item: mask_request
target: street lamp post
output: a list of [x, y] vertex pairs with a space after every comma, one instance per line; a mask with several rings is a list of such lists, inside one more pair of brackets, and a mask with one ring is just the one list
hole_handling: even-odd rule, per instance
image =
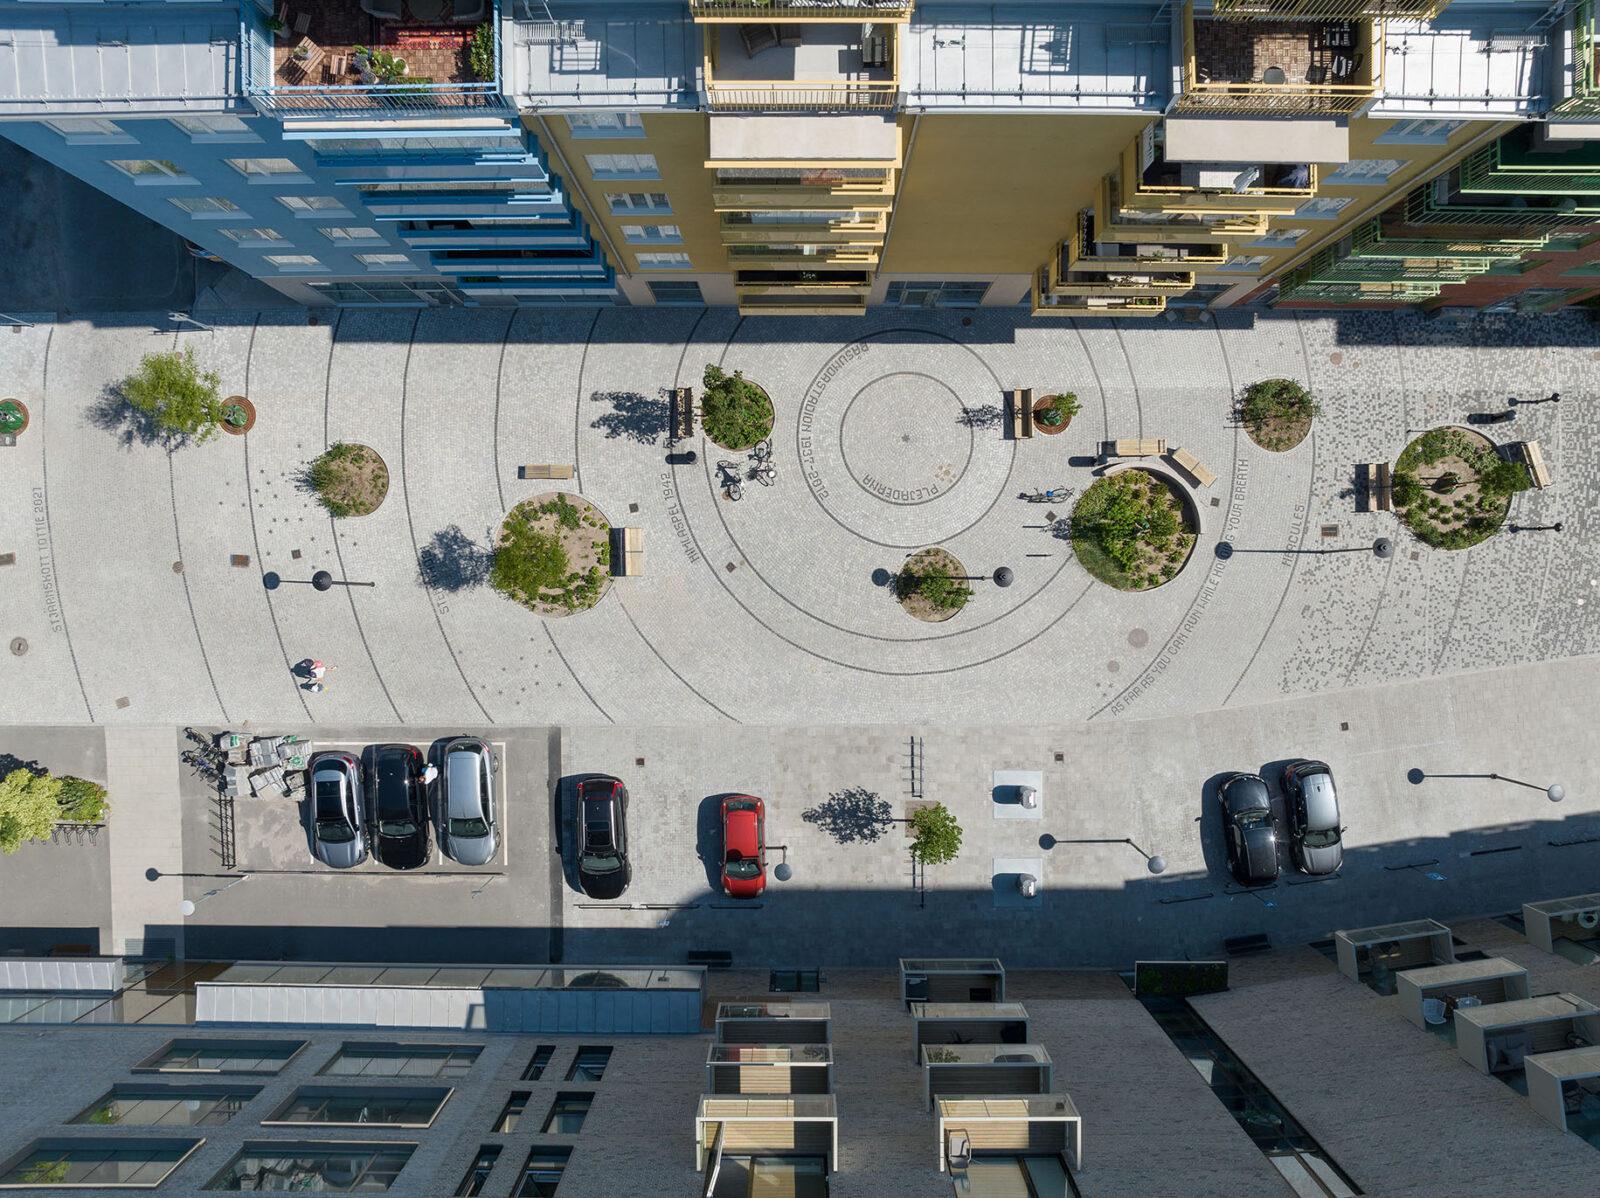
[[188, 313], [176, 311], [168, 312], [168, 319], [176, 323], [192, 325], [204, 331], [215, 332], [213, 327], [194, 318]]
[[1263, 549], [1240, 548], [1227, 541], [1219, 541], [1213, 552], [1219, 560], [1226, 561], [1236, 554], [1245, 553], [1267, 554], [1324, 555], [1347, 553], [1369, 553], [1381, 560], [1387, 560], [1393, 557], [1394, 549], [1392, 541], [1386, 537], [1379, 537], [1368, 546], [1355, 546], [1335, 547]]
[[1003, 588], [1012, 585], [1014, 578], [1014, 573], [1011, 568], [1002, 566], [996, 569], [992, 575], [980, 575], [976, 576], [964, 575], [951, 576], [954, 580], [965, 581], [991, 581], [996, 585]]
[[1551, 531], [1559, 533], [1563, 530], [1563, 523], [1559, 521], [1552, 524], [1544, 525], [1521, 525], [1513, 523], [1508, 525], [1508, 530], [1513, 533], [1531, 531]]
[[1420, 769], [1414, 768], [1407, 772], [1407, 781], [1416, 786], [1429, 779], [1460, 779], [1504, 781], [1528, 789], [1542, 791], [1551, 802], [1560, 803], [1566, 796], [1565, 786], [1560, 783], [1554, 783], [1544, 786], [1492, 772], [1486, 773], [1427, 773]]
[[198, 904], [225, 891], [246, 880], [251, 876], [247, 872], [235, 878], [224, 886], [205, 891], [198, 900], [183, 899], [179, 905], [180, 914], [187, 917], [194, 915]]
[[273, 571], [262, 575], [263, 586], [268, 590], [275, 590], [285, 583], [310, 585], [319, 592], [330, 591], [334, 586], [353, 587], [375, 587], [375, 582], [336, 579], [327, 570], [317, 570], [310, 579], [285, 579]]
[[1049, 851], [1062, 844], [1125, 844], [1132, 848], [1144, 858], [1149, 872], [1158, 875], [1165, 871], [1166, 863], [1163, 856], [1146, 852], [1131, 838], [1082, 838], [1060, 839], [1048, 834], [1039, 837], [1039, 844], [1042, 849]]

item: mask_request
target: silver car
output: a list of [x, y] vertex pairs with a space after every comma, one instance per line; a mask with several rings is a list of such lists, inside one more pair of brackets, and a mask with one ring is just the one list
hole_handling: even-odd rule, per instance
[[367, 858], [368, 850], [364, 829], [364, 803], [359, 762], [351, 755], [340, 751], [315, 754], [308, 766], [311, 839], [314, 855], [318, 860], [333, 868], [350, 868], [361, 864]]
[[1291, 851], [1300, 869], [1307, 874], [1324, 875], [1336, 872], [1342, 866], [1342, 831], [1339, 806], [1333, 776], [1329, 767], [1321, 761], [1302, 759], [1290, 763], [1284, 770], [1284, 787], [1291, 831]]
[[443, 796], [441, 804], [442, 842], [445, 853], [460, 864], [477, 866], [491, 861], [499, 847], [493, 777], [498, 769], [498, 763], [487, 743], [476, 737], [458, 737], [448, 742], [444, 749], [444, 767], [442, 773]]

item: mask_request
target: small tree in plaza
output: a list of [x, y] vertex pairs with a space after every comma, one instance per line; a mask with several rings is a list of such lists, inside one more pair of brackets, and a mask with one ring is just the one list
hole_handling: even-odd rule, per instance
[[0, 852], [8, 855], [16, 852], [24, 842], [48, 840], [61, 810], [59, 800], [63, 785], [62, 780], [27, 769], [16, 769], [0, 781]]
[[746, 450], [771, 434], [774, 421], [773, 407], [765, 392], [736, 370], [730, 375], [714, 364], [709, 364], [704, 371], [701, 405], [703, 426], [706, 434], [714, 443], [731, 450]]
[[1246, 387], [1238, 402], [1238, 414], [1252, 440], [1264, 449], [1276, 452], [1288, 450], [1299, 444], [1309, 431], [1312, 421], [1321, 414], [1320, 406], [1303, 385], [1293, 379], [1273, 378], [1253, 383]]
[[59, 813], [58, 818], [69, 822], [96, 823], [104, 821], [110, 810], [107, 788], [96, 782], [70, 775], [61, 775], [58, 780], [62, 784], [58, 797]]
[[947, 863], [957, 858], [961, 847], [962, 830], [952, 813], [941, 803], [919, 809], [909, 818], [913, 836], [912, 855], [924, 865], [935, 865]]
[[215, 373], [199, 369], [192, 347], [180, 351], [144, 355], [137, 371], [122, 381], [118, 389], [129, 405], [149, 421], [153, 428], [169, 437], [192, 438], [199, 444], [216, 434], [218, 424], [224, 419], [224, 405], [219, 397], [220, 377]]

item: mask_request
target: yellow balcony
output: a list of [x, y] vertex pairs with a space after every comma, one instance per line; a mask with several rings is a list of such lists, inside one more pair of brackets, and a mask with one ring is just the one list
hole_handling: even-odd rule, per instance
[[1441, 0], [1213, 0], [1214, 19], [1226, 21], [1331, 21], [1386, 18], [1400, 20], [1429, 20], [1444, 6]]
[[1118, 186], [1125, 208], [1172, 213], [1253, 214], [1259, 216], [1290, 214], [1315, 194], [1318, 174], [1316, 164], [1289, 165], [1269, 163], [1219, 165], [1165, 162], [1158, 147], [1147, 151], [1138, 138], [1124, 150]]
[[712, 24], [705, 29], [705, 88], [711, 109], [723, 111], [874, 111], [894, 108], [899, 90], [897, 26], [831, 23], [810, 25]]
[[912, 15], [912, 0], [856, 0], [852, 3], [795, 3], [791, 0], [764, 0], [760, 3], [732, 0], [689, 0], [690, 13], [697, 23], [755, 23], [764, 22], [809, 23], [860, 21], [907, 23]]
[[1136, 239], [1114, 239], [1100, 235], [1096, 215], [1092, 209], [1086, 209], [1080, 214], [1076, 234], [1065, 243], [1066, 267], [1071, 270], [1125, 269], [1130, 266], [1187, 267], [1225, 263], [1232, 256], [1228, 246], [1222, 242], [1166, 243]]
[[1181, 114], [1323, 116], [1348, 116], [1357, 112], [1381, 89], [1384, 54], [1384, 22], [1365, 19], [1318, 21], [1308, 19], [1241, 22], [1195, 15], [1190, 0], [1183, 12], [1185, 41], [1184, 82], [1173, 111]]
[[893, 187], [880, 185], [873, 188], [846, 191], [825, 186], [763, 187], [713, 187], [713, 209], [718, 212], [761, 211], [777, 211], [794, 209], [887, 212], [893, 208]]
[[1036, 276], [1032, 294], [1032, 314], [1040, 316], [1096, 317], [1131, 317], [1160, 315], [1166, 308], [1166, 297], [1159, 295], [1129, 296], [1101, 295], [1082, 295], [1060, 296], [1051, 294], [1048, 284], [1048, 268], [1041, 268]]
[[1204, 243], [1237, 239], [1256, 239], [1265, 234], [1269, 226], [1269, 217], [1258, 214], [1225, 214], [1144, 212], [1121, 207], [1117, 176], [1107, 175], [1102, 178], [1095, 209], [1096, 226], [1107, 239], [1167, 244]]
[[725, 216], [719, 228], [723, 245], [763, 245], [784, 244], [847, 245], [877, 247], [882, 245], [886, 234], [887, 220], [885, 213], [856, 213], [857, 219], [832, 220], [825, 223], [801, 220], [765, 222], [742, 221]]
[[741, 245], [726, 247], [730, 264], [736, 269], [759, 268], [836, 271], [858, 270], [875, 268], [879, 263], [879, 254], [876, 249], [846, 246], [836, 247], [812, 247], [812, 252], [798, 248]]
[[1193, 271], [1176, 268], [1154, 268], [1126, 265], [1078, 268], [1068, 264], [1070, 241], [1062, 241], [1048, 264], [1047, 282], [1050, 293], [1056, 295], [1097, 295], [1118, 296], [1156, 294], [1184, 294], [1195, 286], [1195, 275]]

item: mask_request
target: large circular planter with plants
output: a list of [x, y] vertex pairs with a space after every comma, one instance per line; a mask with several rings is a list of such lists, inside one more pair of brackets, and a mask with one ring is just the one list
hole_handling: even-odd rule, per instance
[[339, 518], [369, 515], [379, 507], [386, 497], [390, 478], [386, 463], [373, 448], [357, 443], [338, 442], [312, 462], [307, 472], [310, 487], [331, 516]]
[[252, 429], [256, 421], [256, 411], [252, 403], [247, 397], [240, 395], [233, 395], [224, 400], [221, 408], [222, 416], [219, 423], [224, 432], [235, 435], [243, 435]]
[[585, 610], [597, 604], [610, 583], [610, 525], [598, 508], [578, 495], [551, 491], [520, 503], [505, 517], [496, 541], [489, 582], [496, 590], [537, 614], [548, 617], [561, 617]]
[[722, 448], [733, 451], [746, 450], [770, 436], [774, 425], [775, 415], [771, 399], [762, 387], [746, 378], [738, 371], [728, 374], [715, 365], [708, 365], [704, 372], [701, 404], [702, 426], [707, 437]]
[[1464, 549], [1485, 541], [1501, 528], [1509, 512], [1512, 496], [1531, 485], [1525, 465], [1499, 457], [1491, 440], [1474, 430], [1458, 426], [1445, 426], [1428, 430], [1411, 441], [1398, 458], [1392, 478], [1392, 502], [1397, 515], [1416, 538], [1432, 548]]
[[1290, 379], [1274, 378], [1259, 381], [1246, 387], [1238, 403], [1238, 416], [1252, 442], [1260, 448], [1272, 452], [1286, 452], [1297, 447], [1309, 434], [1314, 418], [1321, 412], [1318, 404], [1302, 384]]
[[1070, 517], [1070, 540], [1078, 561], [1093, 577], [1119, 590], [1138, 591], [1156, 588], [1175, 577], [1186, 566], [1196, 543], [1200, 523], [1191, 498], [1181, 484], [1153, 470], [1131, 466], [1097, 480], [1079, 498]]
[[0, 434], [19, 435], [29, 427], [30, 417], [27, 407], [21, 400], [14, 398], [0, 399]]
[[959, 560], [942, 548], [933, 547], [921, 550], [909, 557], [893, 582], [893, 590], [902, 608], [914, 618], [931, 623], [942, 622], [955, 616], [971, 598], [972, 592], [964, 579], [966, 570]]
[[1057, 435], [1065, 431], [1070, 425], [1072, 418], [1082, 409], [1075, 393], [1064, 392], [1044, 396], [1034, 401], [1032, 412], [1035, 430], [1045, 435]]

